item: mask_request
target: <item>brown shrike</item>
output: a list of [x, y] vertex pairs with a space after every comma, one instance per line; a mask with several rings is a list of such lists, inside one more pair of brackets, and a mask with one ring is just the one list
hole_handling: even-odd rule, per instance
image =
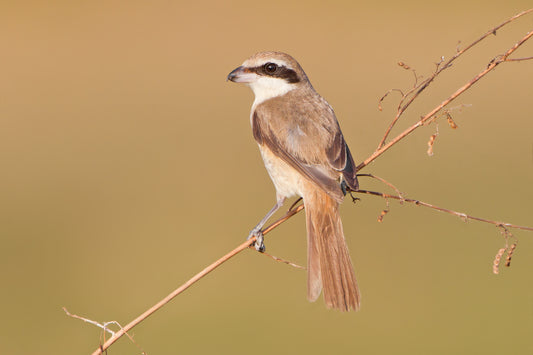
[[258, 144], [266, 168], [275, 186], [277, 201], [275, 205], [251, 232], [249, 238], [257, 236], [256, 249], [264, 249], [261, 230], [265, 223], [283, 204], [286, 198], [297, 195], [303, 198], [306, 216], [308, 251], [307, 269], [308, 273], [308, 300], [315, 301], [323, 290], [326, 306], [344, 311], [357, 310], [361, 301], [349, 253], [344, 236], [339, 207], [347, 190], [358, 190], [356, 167], [331, 106], [314, 89], [302, 68], [294, 58], [282, 52], [263, 52], [253, 55], [227, 76], [228, 80], [239, 83], [245, 83], [253, 90], [255, 97], [251, 111], [251, 123], [254, 137]]

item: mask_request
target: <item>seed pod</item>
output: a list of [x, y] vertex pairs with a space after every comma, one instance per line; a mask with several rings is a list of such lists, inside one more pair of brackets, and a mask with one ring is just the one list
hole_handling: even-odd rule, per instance
[[505, 252], [506, 249], [505, 248], [501, 248], [496, 255], [494, 260], [493, 263], [493, 273], [495, 274], [499, 274], [499, 265], [502, 257]]
[[505, 265], [507, 267], [511, 266], [510, 265], [511, 260], [513, 253], [516, 248], [517, 244], [515, 243], [514, 243], [508, 248], [507, 255]]
[[458, 126], [454, 121], [450, 114], [449, 113], [445, 114], [447, 115], [447, 119], [448, 123], [452, 129], [457, 129], [458, 127]]
[[432, 156], [434, 155], [433, 150], [433, 146], [437, 136], [436, 132], [435, 134], [431, 135], [427, 144], [428, 144], [428, 147], [427, 152], [428, 156]]

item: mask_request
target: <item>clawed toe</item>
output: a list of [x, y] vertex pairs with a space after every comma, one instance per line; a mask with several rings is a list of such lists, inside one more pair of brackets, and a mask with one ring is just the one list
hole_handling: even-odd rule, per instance
[[262, 233], [261, 232], [257, 235], [256, 240], [254, 246], [257, 251], [262, 253], [265, 252], [264, 237]]
[[265, 251], [264, 238], [263, 234], [261, 230], [257, 230], [253, 229], [250, 233], [247, 239], [248, 240], [249, 240], [255, 236], [256, 240], [254, 244], [255, 249], [260, 252], [262, 253]]

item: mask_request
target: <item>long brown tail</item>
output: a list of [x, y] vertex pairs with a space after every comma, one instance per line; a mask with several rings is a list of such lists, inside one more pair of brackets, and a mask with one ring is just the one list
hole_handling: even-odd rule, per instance
[[351, 260], [344, 236], [339, 211], [339, 203], [321, 190], [315, 188], [309, 189], [304, 197], [307, 230], [308, 250], [308, 301], [315, 302], [323, 288], [325, 302], [328, 308], [334, 308], [342, 311], [359, 310], [360, 296]]

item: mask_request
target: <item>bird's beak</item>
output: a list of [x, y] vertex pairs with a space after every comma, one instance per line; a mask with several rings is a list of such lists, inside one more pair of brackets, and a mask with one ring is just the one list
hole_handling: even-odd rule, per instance
[[234, 70], [227, 76], [227, 80], [238, 83], [248, 83], [252, 82], [256, 80], [257, 76], [255, 73], [251, 72], [248, 71], [246, 67], [240, 66]]

